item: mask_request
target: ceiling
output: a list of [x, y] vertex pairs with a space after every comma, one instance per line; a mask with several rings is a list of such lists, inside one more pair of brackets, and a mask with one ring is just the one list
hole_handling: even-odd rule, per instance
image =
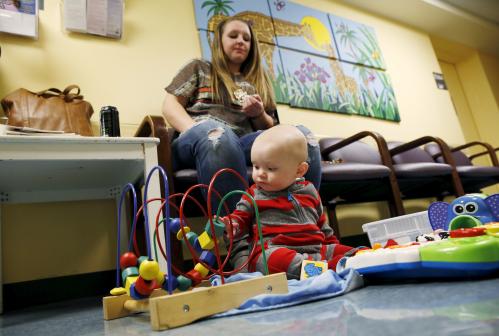
[[438, 37], [462, 44], [499, 57], [499, 0], [337, 0], [339, 2], [359, 9], [406, 25], [428, 33], [429, 35]]

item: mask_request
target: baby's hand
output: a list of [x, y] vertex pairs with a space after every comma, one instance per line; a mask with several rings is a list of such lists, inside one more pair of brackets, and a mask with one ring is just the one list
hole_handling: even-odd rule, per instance
[[256, 95], [247, 95], [244, 100], [242, 107], [243, 112], [250, 118], [253, 118], [261, 116], [265, 112], [261, 98], [258, 94], [254, 94]]
[[234, 220], [231, 221], [228, 216], [226, 217], [221, 217], [218, 219], [222, 220], [225, 225], [225, 231], [228, 233], [232, 231], [233, 238], [234, 237], [236, 237], [240, 232], [239, 224]]

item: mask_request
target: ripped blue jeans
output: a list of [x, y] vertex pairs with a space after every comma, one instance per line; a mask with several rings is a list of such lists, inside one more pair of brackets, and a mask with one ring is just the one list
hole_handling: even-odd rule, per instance
[[[251, 165], [250, 153], [254, 140], [263, 131], [258, 131], [238, 137], [228, 125], [209, 119], [196, 123], [193, 127], [182, 133], [172, 143], [173, 159], [173, 169], [176, 170], [192, 168], [197, 170], [199, 183], [208, 185], [213, 175], [222, 168], [230, 168], [236, 171], [248, 182], [248, 177], [246, 167]], [[303, 126], [296, 126], [308, 139], [308, 158], [309, 168], [305, 178], [314, 184], [318, 191], [321, 178], [321, 157], [318, 143], [308, 129]], [[218, 176], [213, 187], [223, 196], [233, 190], [246, 190], [245, 184], [232, 174], [225, 173]], [[239, 194], [227, 199], [226, 203], [232, 212], [241, 196]], [[218, 200], [212, 200], [213, 207], [218, 205]], [[212, 209], [216, 212], [216, 206]]]

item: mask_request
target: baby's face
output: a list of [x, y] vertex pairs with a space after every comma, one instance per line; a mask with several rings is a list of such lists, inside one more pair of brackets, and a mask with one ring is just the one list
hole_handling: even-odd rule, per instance
[[277, 191], [285, 189], [295, 182], [296, 178], [301, 177], [298, 173], [298, 163], [295, 162], [283, 153], [281, 153], [263, 148], [257, 148], [253, 147], [251, 155], [253, 168], [252, 178], [257, 186], [258, 187], [266, 191]]

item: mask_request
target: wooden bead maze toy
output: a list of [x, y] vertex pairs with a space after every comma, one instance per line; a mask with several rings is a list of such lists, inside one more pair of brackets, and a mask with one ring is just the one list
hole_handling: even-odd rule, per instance
[[[248, 264], [249, 258], [243, 265], [231, 271], [223, 271], [229, 258], [232, 249], [233, 233], [231, 229], [228, 233], [230, 241], [226, 258], [222, 262], [219, 251], [219, 243], [226, 227], [219, 215], [226, 199], [235, 193], [245, 194], [252, 200], [256, 215], [260, 245], [263, 250], [263, 238], [256, 203], [249, 194], [243, 191], [234, 191], [221, 198], [213, 186], [216, 179], [221, 173], [232, 173], [245, 182], [233, 169], [222, 169], [214, 175], [209, 185], [198, 184], [190, 188], [183, 194], [168, 195], [168, 182], [164, 170], [156, 165], [148, 175], [145, 185], [143, 206], [138, 210], [136, 193], [132, 184], [127, 184], [123, 190], [118, 211], [118, 237], [116, 267], [116, 287], [110, 291], [111, 295], [103, 298], [103, 311], [105, 320], [111, 320], [142, 312], [149, 312], [152, 330], [162, 330], [185, 325], [202, 318], [238, 307], [246, 300], [257, 295], [267, 293], [279, 294], [288, 292], [286, 275], [282, 273], [270, 275], [264, 259], [267, 276], [225, 284], [224, 278], [240, 271]], [[134, 214], [128, 251], [120, 256], [121, 206], [129, 191], [133, 194]], [[185, 273], [175, 267], [172, 262], [170, 235], [173, 234], [185, 244], [192, 256], [195, 265], [193, 269]], [[187, 200], [195, 202], [208, 219], [204, 232], [198, 235], [191, 230], [184, 215], [184, 205]], [[147, 199], [147, 190], [151, 176], [157, 170], [162, 178], [165, 192], [165, 198], [157, 199]], [[151, 244], [147, 211], [149, 202], [161, 202], [161, 206], [156, 216], [156, 226], [153, 239], [155, 256], [151, 254]], [[142, 211], [144, 219], [147, 256], [141, 256], [136, 241], [136, 221]], [[196, 188], [207, 188], [207, 203], [206, 210], [189, 194]], [[211, 199], [213, 192], [221, 199], [216, 214], [212, 216], [212, 204]], [[213, 288], [207, 279], [213, 274], [219, 274], [222, 284]], [[166, 261], [167, 270], [160, 270], [156, 245]], [[158, 231], [162, 224], [166, 250], [165, 254]], [[179, 218], [170, 218], [169, 205], [176, 208]], [[178, 208], [172, 200], [176, 197], [182, 197]], [[254, 243], [250, 256], [256, 251], [258, 244]]]

